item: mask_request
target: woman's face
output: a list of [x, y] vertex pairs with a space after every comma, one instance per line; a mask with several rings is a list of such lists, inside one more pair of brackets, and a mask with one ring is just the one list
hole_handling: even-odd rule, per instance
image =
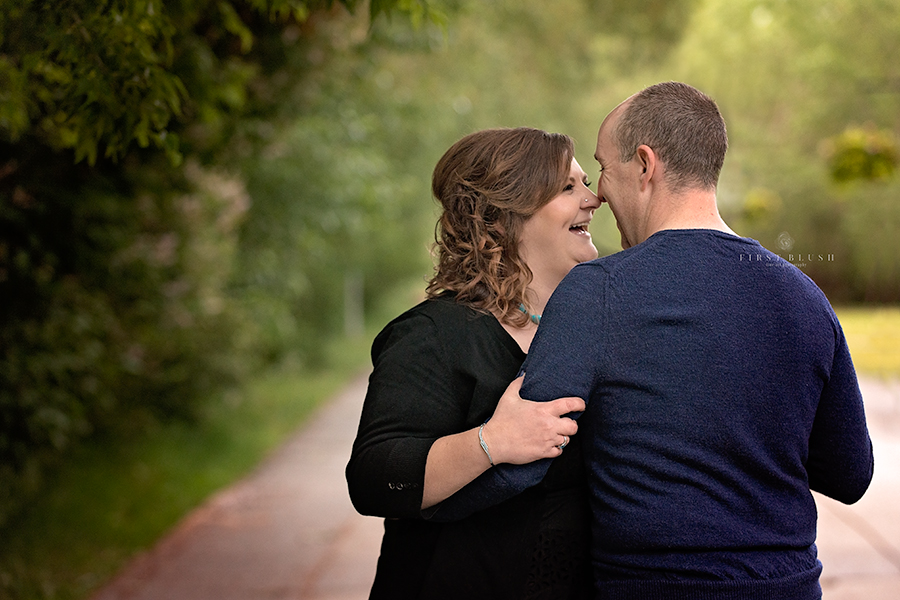
[[574, 158], [571, 163], [569, 178], [563, 191], [542, 207], [525, 222], [519, 241], [520, 254], [533, 272], [536, 282], [541, 280], [554, 286], [578, 263], [597, 258], [598, 254], [587, 227], [600, 203], [598, 197], [589, 189], [586, 175]]

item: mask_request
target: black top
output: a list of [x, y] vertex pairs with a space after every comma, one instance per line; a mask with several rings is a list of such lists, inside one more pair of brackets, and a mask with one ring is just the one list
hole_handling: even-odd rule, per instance
[[358, 512], [387, 518], [375, 582], [369, 598], [476, 598], [589, 598], [590, 584], [587, 564], [589, 531], [585, 484], [578, 436], [573, 438], [561, 459], [555, 460], [544, 482], [518, 496], [458, 521], [443, 524], [426, 520], [420, 511], [427, 454], [436, 439], [476, 427], [491, 416], [501, 395], [518, 371], [526, 356], [494, 317], [456, 303], [451, 297], [422, 302], [390, 323], [375, 339], [372, 350], [373, 367], [358, 433], [346, 472], [351, 498]]

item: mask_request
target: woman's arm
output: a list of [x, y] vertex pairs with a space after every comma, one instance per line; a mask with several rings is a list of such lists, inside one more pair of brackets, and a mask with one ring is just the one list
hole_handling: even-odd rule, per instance
[[[585, 407], [583, 400], [576, 398], [563, 398], [544, 403], [530, 402], [519, 397], [522, 380], [520, 376], [512, 382], [502, 396], [492, 417], [484, 426], [482, 435], [494, 464], [525, 464], [545, 458], [555, 458], [561, 454], [560, 445], [577, 432], [577, 425], [573, 419], [561, 416], [573, 412], [582, 412]], [[481, 446], [477, 427], [460, 433], [442, 437], [434, 442], [428, 454], [425, 471], [422, 509], [429, 508], [448, 498], [490, 468], [491, 462]]]
[[[391, 323], [373, 342], [373, 368], [358, 431], [346, 472], [351, 500], [359, 513], [392, 518], [422, 518], [422, 509], [441, 502], [491, 467], [468, 414], [474, 383], [453, 366], [459, 359], [448, 354], [441, 341], [447, 334], [426, 315], [415, 314]], [[507, 388], [482, 434], [495, 463], [520, 463], [558, 454], [557, 446], [578, 427], [569, 419], [560, 419], [559, 415], [584, 408], [577, 398], [541, 405], [521, 400], [517, 395], [522, 380], [517, 380]]]
[[459, 397], [466, 383], [455, 377], [440, 343], [440, 332], [431, 318], [418, 312], [399, 318], [387, 326], [376, 338], [372, 346], [373, 371], [370, 377], [357, 434], [346, 470], [346, 475], [351, 501], [361, 514], [392, 518], [420, 518], [426, 460], [431, 447], [438, 438], [467, 428], [465, 407]]
[[[527, 372], [523, 386], [526, 397], [550, 403], [560, 400], [550, 400], [562, 392], [589, 400], [597, 361], [593, 355], [598, 349], [585, 346], [584, 340], [603, 339], [597, 332], [605, 329], [602, 322], [584, 318], [584, 310], [570, 301], [565, 288], [575, 286], [595, 298], [604, 290], [592, 282], [572, 278], [578, 265], [559, 286], [543, 311], [541, 324], [531, 345], [528, 357], [523, 367]], [[425, 518], [434, 521], [455, 521], [508, 499], [541, 482], [553, 460], [542, 459], [526, 464], [502, 464], [487, 471], [447, 499], [423, 511]], [[572, 412], [585, 411], [585, 403], [581, 402], [580, 407]], [[558, 348], [566, 348], [566, 353], [559, 353]], [[581, 332], [579, 336], [572, 336], [573, 331]]]

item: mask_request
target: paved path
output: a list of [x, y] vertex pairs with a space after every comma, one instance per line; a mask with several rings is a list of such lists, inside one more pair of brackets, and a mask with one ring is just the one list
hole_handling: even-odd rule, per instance
[[[366, 376], [361, 376], [314, 416], [310, 423], [247, 478], [211, 497], [148, 552], [135, 558], [117, 577], [95, 594], [92, 600], [365, 600], [374, 574], [381, 533], [381, 520], [356, 515], [347, 495], [343, 469], [348, 458], [366, 386]], [[861, 381], [876, 454], [876, 476], [864, 499], [849, 508], [819, 495], [819, 549], [824, 568], [822, 580], [825, 600], [895, 600], [900, 597], [900, 441], [900, 381], [865, 380]]]

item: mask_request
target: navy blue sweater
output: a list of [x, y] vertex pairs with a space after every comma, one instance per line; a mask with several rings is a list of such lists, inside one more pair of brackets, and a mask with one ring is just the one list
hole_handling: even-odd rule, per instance
[[[861, 498], [873, 473], [873, 455], [856, 376], [839, 323], [822, 291], [801, 271], [752, 240], [710, 230], [666, 230], [628, 250], [576, 266], [551, 297], [526, 361], [522, 397], [543, 401], [563, 396], [584, 397], [589, 404], [578, 425], [589, 478], [593, 524], [592, 558], [597, 598], [748, 598], [813, 599], [821, 596], [818, 578], [821, 568], [815, 554], [816, 510], [810, 488], [848, 504]], [[497, 469], [492, 487], [524, 489], [542, 477], [547, 462]], [[464, 489], [459, 498], [490, 503], [488, 495]]]

